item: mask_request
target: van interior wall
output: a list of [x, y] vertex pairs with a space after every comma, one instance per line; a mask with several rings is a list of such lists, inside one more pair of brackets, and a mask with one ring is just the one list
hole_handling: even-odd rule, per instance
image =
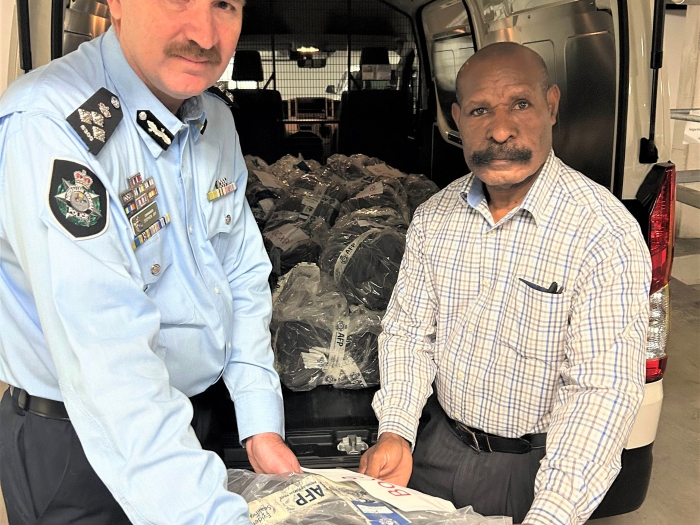
[[[671, 109], [690, 108], [700, 108], [700, 25], [700, 5], [685, 6], [681, 9], [667, 10], [664, 37], [664, 66], [667, 70], [668, 75], [670, 105]], [[697, 129], [700, 123], [680, 120], [675, 120], [671, 122], [672, 160], [676, 165], [678, 171], [700, 170], [700, 142], [692, 143], [693, 129]], [[676, 207], [677, 237], [700, 239], [700, 209], [678, 202]], [[691, 271], [693, 275], [692, 282], [698, 282], [697, 260], [700, 260], [700, 256], [696, 255]], [[700, 191], [700, 182], [679, 183], [692, 190]], [[674, 263], [674, 273], [681, 268]], [[697, 175], [692, 180], [700, 180]], [[678, 265], [686, 264], [681, 260]], [[683, 279], [687, 283], [692, 281]]]

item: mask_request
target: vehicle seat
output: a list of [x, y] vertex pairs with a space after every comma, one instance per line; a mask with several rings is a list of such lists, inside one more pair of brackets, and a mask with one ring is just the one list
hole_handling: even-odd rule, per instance
[[[408, 137], [411, 129], [412, 111], [410, 94], [403, 90], [387, 89], [363, 89], [359, 90], [348, 90], [342, 94], [338, 130], [338, 152], [348, 155], [359, 153], [377, 157], [398, 169], [407, 166], [411, 154], [408, 150]], [[366, 60], [373, 61], [386, 59], [385, 63], [389, 63], [387, 48], [364, 48], [362, 54], [361, 63]], [[362, 87], [370, 87], [375, 81], [361, 81]], [[388, 81], [377, 81], [387, 85]]]
[[390, 65], [388, 49], [385, 47], [367, 47], [362, 49], [360, 60], [360, 71], [354, 75], [355, 83], [351, 79], [348, 85], [350, 90], [365, 89], [385, 89], [389, 88], [390, 82], [386, 80], [381, 80], [363, 79], [362, 72], [363, 66], [374, 65]]
[[[232, 111], [239, 136], [242, 153], [262, 157], [267, 163], [272, 163], [280, 158], [283, 148], [285, 133], [285, 128], [283, 120], [283, 103], [279, 91], [270, 89], [237, 89], [231, 90], [234, 98], [234, 105]], [[264, 78], [261, 58], [259, 52], [254, 50], [238, 50], [235, 55], [232, 80], [262, 82]]]

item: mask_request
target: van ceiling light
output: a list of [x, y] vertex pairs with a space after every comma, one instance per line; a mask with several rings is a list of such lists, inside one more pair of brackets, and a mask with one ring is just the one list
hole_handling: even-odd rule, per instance
[[298, 48], [297, 47], [297, 52], [304, 54], [309, 54], [318, 52], [320, 50], [317, 48], [312, 46], [306, 47], [307, 46], [302, 46]]

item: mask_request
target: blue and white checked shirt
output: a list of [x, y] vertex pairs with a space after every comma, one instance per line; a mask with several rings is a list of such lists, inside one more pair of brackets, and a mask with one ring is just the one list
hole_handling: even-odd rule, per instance
[[[419, 208], [409, 229], [406, 250], [395, 289], [383, 323], [384, 331], [380, 339], [381, 388], [372, 403], [380, 422], [379, 432], [395, 432], [414, 444], [420, 414], [435, 380], [438, 398], [447, 415], [469, 426], [506, 437], [548, 432], [546, 454], [536, 478], [534, 503], [524, 524], [583, 524], [601, 500], [620, 469], [620, 455], [643, 397], [651, 267], [649, 253], [636, 221], [612, 194], [562, 163], [552, 152], [522, 204], [494, 225], [481, 182], [471, 174], [456, 181]], [[548, 289], [553, 281], [564, 290], [561, 294], [543, 293], [522, 282], [520, 278]]]
[[[113, 29], [68, 55], [18, 79], [0, 100], [0, 379], [37, 396], [63, 401], [90, 463], [134, 524], [212, 524], [249, 523], [245, 500], [226, 490], [226, 467], [216, 455], [202, 450], [191, 428], [192, 408], [187, 398], [211, 386], [221, 374], [235, 402], [240, 439], [264, 432], [283, 433], [283, 403], [270, 345], [271, 298], [267, 279], [271, 268], [259, 231], [244, 197], [247, 173], [231, 114], [222, 101], [208, 93], [187, 100], [181, 111], [181, 121], [164, 107], [127, 64]], [[108, 226], [100, 236], [76, 240], [66, 233], [49, 210], [49, 182], [55, 157], [83, 164], [102, 181], [110, 198]], [[159, 211], [170, 215], [171, 223], [133, 251], [133, 233], [118, 197], [136, 172], [155, 179]], [[120, 100], [123, 118], [98, 155], [93, 155], [65, 118], [103, 86]], [[148, 109], [175, 137], [166, 151], [137, 122], [137, 112]], [[207, 196], [221, 176], [237, 184], [238, 190], [210, 202]], [[205, 120], [209, 123], [202, 135], [199, 128]]]

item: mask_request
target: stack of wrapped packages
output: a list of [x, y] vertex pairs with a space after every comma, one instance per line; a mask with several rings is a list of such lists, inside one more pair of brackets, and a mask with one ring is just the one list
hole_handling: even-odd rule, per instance
[[380, 323], [396, 282], [405, 247], [406, 232], [413, 213], [418, 206], [438, 191], [437, 185], [422, 175], [407, 175], [374, 158], [363, 155], [346, 156], [335, 154], [323, 165], [315, 161], [287, 155], [270, 166], [258, 157], [245, 157], [249, 173], [246, 196], [262, 235], [273, 268], [271, 281], [274, 287], [272, 331], [277, 370], [284, 385], [293, 391], [306, 391], [321, 385], [331, 385], [338, 388], [363, 388], [378, 385], [377, 341], [381, 328]]

